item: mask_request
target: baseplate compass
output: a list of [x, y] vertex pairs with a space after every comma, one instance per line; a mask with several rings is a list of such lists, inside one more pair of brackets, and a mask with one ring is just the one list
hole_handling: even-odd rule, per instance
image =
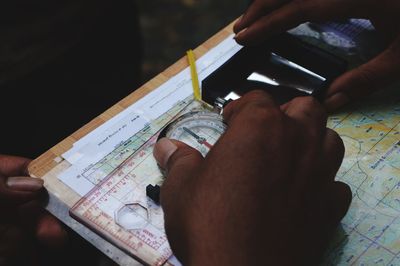
[[[189, 112], [177, 118], [168, 124], [161, 132], [158, 137], [158, 140], [165, 137], [171, 139], [180, 141], [192, 147], [200, 152], [205, 157], [214, 145], [226, 130], [227, 126], [224, 122], [222, 115], [223, 108], [228, 102], [230, 102], [218, 97], [214, 103], [214, 107], [212, 111], [202, 110]], [[158, 204], [159, 200], [160, 187], [157, 185], [154, 186], [150, 184], [146, 188], [146, 195]]]

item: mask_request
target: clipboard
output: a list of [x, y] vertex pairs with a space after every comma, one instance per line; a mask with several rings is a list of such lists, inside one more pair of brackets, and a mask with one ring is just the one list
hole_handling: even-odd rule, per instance
[[[115, 246], [93, 232], [88, 228], [75, 220], [70, 216], [69, 211], [82, 197], [58, 179], [59, 174], [70, 167], [71, 165], [67, 160], [63, 159], [62, 155], [73, 147], [74, 143], [78, 141], [85, 136], [154, 90], [188, 66], [187, 58], [183, 57], [174, 64], [123, 99], [69, 136], [40, 156], [31, 162], [28, 168], [30, 175], [36, 177], [44, 179], [45, 183], [45, 187], [48, 191], [49, 197], [46, 209], [109, 257], [119, 264], [124, 265], [139, 265], [139, 262]], [[214, 47], [231, 35], [234, 22], [233, 22], [213, 36], [194, 50], [196, 57], [199, 58]]]

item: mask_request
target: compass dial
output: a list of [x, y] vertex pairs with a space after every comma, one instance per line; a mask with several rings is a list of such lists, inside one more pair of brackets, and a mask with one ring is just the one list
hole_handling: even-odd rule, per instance
[[222, 116], [216, 113], [204, 111], [198, 111], [196, 112], [190, 112], [181, 116], [166, 126], [160, 134], [158, 138], [166, 137], [184, 142], [199, 151], [204, 157], [219, 138], [226, 130], [226, 125], [223, 121]]

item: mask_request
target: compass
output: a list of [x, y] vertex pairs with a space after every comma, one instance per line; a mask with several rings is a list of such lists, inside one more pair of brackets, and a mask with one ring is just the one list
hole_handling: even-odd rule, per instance
[[[199, 110], [186, 113], [170, 122], [160, 133], [158, 137], [158, 140], [165, 137], [183, 142], [197, 150], [205, 157], [217, 141], [223, 134], [226, 131], [227, 127], [223, 120], [222, 113], [223, 107], [229, 102], [221, 98], [217, 98], [214, 103], [213, 111]], [[160, 201], [160, 185], [149, 184], [146, 188], [146, 195], [150, 198], [158, 205]], [[164, 171], [160, 169], [163, 175], [165, 175]]]
[[226, 125], [223, 121], [222, 115], [221, 114], [209, 111], [192, 111], [181, 116], [174, 120], [163, 129], [158, 138], [168, 137], [167, 138], [181, 141], [199, 151], [204, 157], [226, 130]]

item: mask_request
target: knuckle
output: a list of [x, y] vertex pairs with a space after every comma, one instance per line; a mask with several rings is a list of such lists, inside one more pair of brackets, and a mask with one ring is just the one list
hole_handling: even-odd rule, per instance
[[261, 90], [252, 90], [244, 95], [241, 99], [252, 102], [261, 100], [266, 99], [270, 99], [270, 97], [265, 91]]
[[299, 97], [294, 99], [291, 103], [295, 106], [297, 111], [302, 113], [302, 115], [311, 123], [316, 125], [313, 127], [317, 127], [323, 124], [325, 125], [328, 117], [327, 113], [325, 109], [319, 101], [313, 97], [310, 96], [306, 97]]
[[265, 92], [261, 90], [255, 90], [248, 93], [239, 100], [243, 99], [243, 103], [241, 107], [240, 113], [242, 117], [245, 120], [253, 121], [257, 122], [264, 121], [264, 122], [273, 120], [277, 119], [282, 116], [282, 112], [275, 104], [270, 96]]
[[279, 124], [283, 119], [283, 115], [281, 111], [279, 109], [275, 108], [265, 108], [264, 106], [260, 105], [256, 105], [252, 108], [249, 108], [250, 118], [254, 120], [255, 120], [256, 123], [269, 123]]
[[311, 96], [306, 96], [308, 97], [298, 97], [292, 100], [292, 102], [294, 105], [298, 105], [303, 107], [303, 109], [306, 109], [311, 110], [314, 112], [318, 112], [325, 113], [325, 111], [321, 104], [316, 98]]
[[[250, 108], [246, 108], [241, 115], [239, 123], [236, 124], [238, 130], [243, 130], [248, 133], [243, 141], [247, 141], [249, 146], [254, 146], [255, 143], [262, 143], [267, 142], [269, 146], [272, 145], [282, 143], [282, 138], [287, 135], [288, 132], [285, 129], [287, 124], [285, 118], [285, 117], [279, 109], [271, 108], [265, 108], [257, 106], [253, 106]], [[271, 143], [271, 139], [275, 140]]]
[[269, 139], [274, 139], [276, 143], [281, 143], [283, 138], [287, 135], [286, 127], [285, 118], [282, 113], [277, 110], [273, 109], [258, 108], [257, 110], [253, 112], [253, 122], [256, 126], [257, 130], [253, 130], [252, 135], [256, 138], [260, 140], [264, 140], [270, 142]]

